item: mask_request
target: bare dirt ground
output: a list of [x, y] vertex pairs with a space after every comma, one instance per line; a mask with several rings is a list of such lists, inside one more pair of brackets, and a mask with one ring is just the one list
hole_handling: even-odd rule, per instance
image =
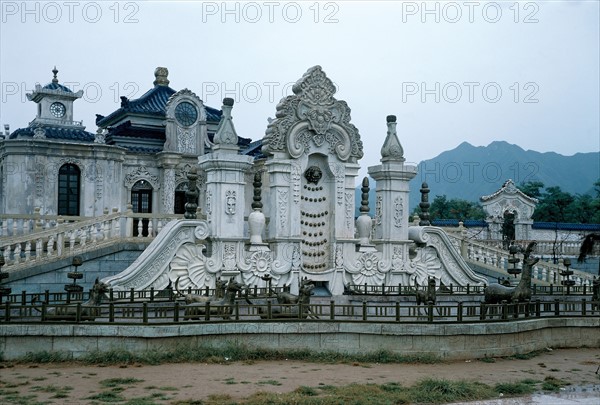
[[94, 402], [90, 397], [109, 390], [100, 383], [104, 380], [118, 378], [133, 378], [141, 381], [125, 384], [121, 393], [126, 399], [154, 396], [163, 404], [179, 400], [201, 400], [213, 395], [229, 394], [233, 399], [242, 398], [259, 391], [283, 393], [292, 391], [301, 386], [335, 385], [339, 386], [354, 383], [376, 383], [397, 382], [407, 387], [426, 377], [451, 380], [465, 379], [493, 385], [499, 382], [512, 382], [524, 379], [544, 380], [548, 375], [568, 381], [574, 385], [600, 385], [600, 378], [596, 372], [600, 365], [600, 349], [566, 349], [548, 351], [527, 360], [511, 359], [497, 359], [492, 363], [477, 360], [431, 364], [374, 364], [370, 363], [330, 364], [293, 361], [275, 361], [246, 363], [206, 364], [199, 363], [165, 364], [154, 366], [129, 365], [100, 367], [96, 366], [84, 366], [72, 363], [41, 365], [1, 363], [0, 374], [0, 403], [7, 403], [11, 392], [17, 391], [20, 396], [35, 396], [30, 399], [47, 404], [89, 404]]

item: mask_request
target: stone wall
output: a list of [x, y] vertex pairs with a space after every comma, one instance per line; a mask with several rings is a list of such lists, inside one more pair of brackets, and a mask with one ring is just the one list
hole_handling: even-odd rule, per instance
[[365, 353], [386, 350], [407, 355], [432, 355], [451, 360], [475, 359], [487, 356], [508, 356], [547, 348], [600, 347], [600, 318], [543, 318], [514, 322], [494, 323], [418, 324], [322, 322], [269, 322], [209, 323], [154, 326], [150, 325], [129, 326], [121, 325], [67, 324], [0, 324], [0, 351], [7, 360], [16, 359], [32, 352], [49, 351], [67, 352], [75, 358], [83, 357], [88, 351], [122, 349], [138, 353], [150, 350], [167, 350], [179, 345], [196, 345], [205, 344], [217, 347], [232, 343], [267, 349], [308, 349], [318, 352]]

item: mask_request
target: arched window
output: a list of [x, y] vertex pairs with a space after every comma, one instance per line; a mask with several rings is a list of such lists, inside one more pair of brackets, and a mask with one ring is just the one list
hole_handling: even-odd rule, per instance
[[59, 215], [76, 216], [80, 216], [80, 181], [81, 173], [79, 168], [73, 164], [65, 164], [59, 169], [58, 180], [58, 207], [57, 211]]
[[[140, 180], [134, 184], [131, 190], [131, 199], [132, 209], [134, 213], [152, 213], [152, 195], [153, 189], [150, 183], [144, 180]], [[142, 219], [142, 236], [148, 236], [148, 219]], [[139, 219], [134, 219], [133, 227], [133, 236], [138, 236], [138, 229]]]

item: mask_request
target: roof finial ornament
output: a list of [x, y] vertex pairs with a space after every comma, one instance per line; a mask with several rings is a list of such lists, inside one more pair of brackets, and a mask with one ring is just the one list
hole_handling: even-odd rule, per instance
[[403, 149], [397, 136], [396, 127], [397, 124], [395, 115], [388, 115], [386, 118], [388, 130], [387, 131], [387, 136], [381, 149], [382, 162], [393, 160], [401, 162], [405, 161]]
[[52, 69], [53, 75], [53, 77], [52, 82], [54, 83], [58, 83], [58, 80], [57, 75], [58, 71], [55, 65], [53, 71]]
[[155, 70], [154, 74], [156, 79], [153, 83], [156, 87], [156, 85], [163, 86], [168, 86], [170, 82], [168, 79], [168, 75], [169, 73], [167, 68], [165, 67], [157, 67]]

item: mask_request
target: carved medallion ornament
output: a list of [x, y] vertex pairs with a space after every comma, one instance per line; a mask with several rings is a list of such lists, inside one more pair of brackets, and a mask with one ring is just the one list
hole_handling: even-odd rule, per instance
[[124, 179], [124, 184], [127, 188], [131, 188], [137, 181], [144, 180], [148, 181], [154, 189], [160, 189], [160, 184], [158, 176], [151, 174], [145, 166], [141, 166], [127, 173]]
[[343, 161], [351, 160], [356, 161], [363, 157], [363, 148], [357, 128], [350, 121], [350, 109], [344, 101], [339, 101], [334, 98], [335, 87], [332, 81], [325, 75], [320, 66], [313, 66], [304, 75], [292, 88], [294, 95], [287, 97], [280, 102], [277, 107], [276, 119], [269, 123], [263, 142], [263, 152], [268, 153], [287, 151], [293, 158], [297, 158], [310, 151], [313, 146], [319, 148], [327, 141], [330, 154], [336, 154], [339, 159]]
[[236, 208], [237, 200], [236, 191], [232, 190], [227, 190], [225, 198], [226, 196], [225, 213], [227, 214], [230, 221], [231, 222], [236, 212]]

